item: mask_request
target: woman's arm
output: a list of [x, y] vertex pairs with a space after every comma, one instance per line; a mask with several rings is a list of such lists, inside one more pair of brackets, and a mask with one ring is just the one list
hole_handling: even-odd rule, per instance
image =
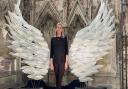
[[50, 49], [50, 56], [49, 65], [51, 70], [55, 69], [53, 67], [53, 38], [51, 38]]
[[51, 38], [51, 42], [50, 45], [51, 43], [50, 50], [50, 59], [54, 58], [53, 57], [53, 38]]
[[68, 55], [66, 55], [66, 63], [68, 66]]
[[68, 44], [67, 35], [65, 38], [65, 52], [66, 56], [65, 69], [69, 68], [68, 67], [68, 56], [69, 52], [68, 48]]
[[67, 56], [69, 52], [68, 47], [68, 40], [66, 35], [65, 40], [65, 52]]

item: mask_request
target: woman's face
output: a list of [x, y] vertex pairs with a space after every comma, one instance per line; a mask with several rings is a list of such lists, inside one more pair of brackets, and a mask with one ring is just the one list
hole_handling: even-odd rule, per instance
[[61, 34], [63, 30], [61, 24], [57, 24], [57, 28], [56, 29], [57, 35], [61, 35]]

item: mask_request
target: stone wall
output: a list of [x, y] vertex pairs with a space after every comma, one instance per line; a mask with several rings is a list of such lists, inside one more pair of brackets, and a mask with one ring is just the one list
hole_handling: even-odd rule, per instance
[[[28, 22], [41, 30], [44, 36], [48, 43], [49, 45], [50, 41], [50, 37], [54, 35], [54, 32], [57, 21], [62, 23], [65, 30], [65, 35], [66, 33], [69, 39], [69, 45], [70, 45], [77, 31], [89, 24], [93, 19], [96, 15], [100, 4], [99, 1], [99, 0], [66, 0], [42, 0], [20, 0], [22, 1], [21, 6], [22, 12], [25, 19]], [[110, 89], [119, 89], [119, 81], [118, 66], [117, 64], [115, 52], [116, 48], [115, 43], [113, 43], [113, 50], [112, 50], [109, 52], [111, 53], [104, 57], [105, 58], [98, 63], [100, 63], [104, 65], [103, 69], [101, 69], [100, 73], [97, 74], [93, 76], [94, 78], [95, 79], [91, 82], [89, 82], [89, 85], [96, 86], [102, 85], [104, 86], [108, 86], [109, 88]], [[5, 37], [3, 33], [2, 28], [4, 28], [3, 23], [4, 25], [5, 21], [4, 17], [7, 12], [7, 10], [11, 10], [13, 11], [15, 0], [5, 0], [0, 0], [0, 29], [0, 54], [2, 56], [8, 56], [8, 54], [10, 50], [6, 47], [7, 45]], [[117, 26], [119, 23], [119, 18], [120, 10], [119, 8], [120, 2], [116, 0], [108, 0], [110, 4], [111, 7], [114, 8], [114, 13], [115, 11]], [[66, 73], [64, 77], [64, 84], [66, 84], [76, 78], [72, 77], [72, 79], [69, 78], [70, 73]], [[51, 78], [53, 75], [53, 73], [51, 73]], [[55, 81], [54, 78], [53, 79], [51, 82]], [[80, 12], [80, 14], [78, 10], [82, 11]], [[46, 77], [46, 81], [48, 80]]]
[[9, 45], [7, 41], [7, 31], [5, 29], [6, 20], [5, 19], [5, 15], [7, 15], [7, 12], [8, 10], [13, 11], [14, 7], [14, 2], [15, 4], [16, 0], [0, 0], [0, 87], [1, 85], [0, 89], [6, 89], [15, 87], [24, 86], [21, 78], [21, 74], [19, 73], [18, 73], [20, 66], [20, 61], [9, 55], [10, 49], [7, 48], [8, 44]]

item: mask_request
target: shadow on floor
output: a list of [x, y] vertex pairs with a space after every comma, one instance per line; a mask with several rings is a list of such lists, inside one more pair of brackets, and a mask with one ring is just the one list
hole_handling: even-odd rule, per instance
[[[62, 89], [108, 89], [105, 87], [99, 87], [95, 88], [97, 87], [86, 86], [85, 83], [81, 82], [78, 80], [73, 80], [72, 82], [65, 86], [62, 86]], [[44, 81], [40, 80], [36, 81], [37, 80], [30, 80], [26, 83], [28, 84], [24, 87], [23, 88], [23, 89], [27, 89], [32, 88], [30, 89], [35, 88], [42, 88], [43, 86], [43, 89], [56, 89], [56, 87], [48, 86]]]
[[[36, 81], [38, 80], [30, 80], [26, 83], [28, 84], [24, 87], [22, 88], [39, 88], [43, 87], [43, 89], [57, 89], [55, 87], [49, 86], [43, 81], [41, 80]], [[86, 87], [85, 83], [81, 82], [78, 80], [73, 80], [72, 82], [65, 86], [62, 86], [62, 89], [75, 89], [75, 87]]]

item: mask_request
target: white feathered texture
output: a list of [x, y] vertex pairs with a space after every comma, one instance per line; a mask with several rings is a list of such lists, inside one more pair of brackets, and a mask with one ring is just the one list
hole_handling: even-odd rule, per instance
[[28, 74], [28, 77], [35, 80], [39, 80], [43, 78], [48, 72], [48, 68], [49, 68], [48, 64], [49, 54], [49, 49], [47, 43], [42, 36], [41, 31], [36, 28], [28, 24], [23, 18], [21, 12], [19, 8], [20, 2], [20, 0], [18, 0], [17, 4], [15, 4], [15, 8], [14, 12], [12, 12], [8, 11], [8, 16], [6, 16], [7, 22], [8, 22], [9, 32], [10, 33], [9, 35], [12, 40], [8, 41], [12, 44], [11, 45], [7, 47], [11, 48], [14, 52], [11, 52], [10, 54], [17, 57], [23, 58], [22, 64], [23, 63], [27, 64], [21, 68], [24, 73]]
[[114, 29], [115, 24], [114, 20], [114, 16], [112, 14], [112, 9], [108, 9], [107, 3], [106, 3], [102, 0], [101, 1], [101, 5], [100, 7], [97, 15], [90, 25], [84, 28], [77, 32], [77, 33], [69, 50], [69, 67], [71, 68], [71, 72], [78, 77], [80, 81], [84, 82], [92, 80], [91, 75], [97, 73], [98, 71], [102, 66], [103, 65], [98, 65], [97, 62], [98, 60], [102, 59], [103, 55], [104, 57], [112, 47], [112, 43], [113, 41], [112, 36], [114, 35], [115, 31], [113, 31]]

